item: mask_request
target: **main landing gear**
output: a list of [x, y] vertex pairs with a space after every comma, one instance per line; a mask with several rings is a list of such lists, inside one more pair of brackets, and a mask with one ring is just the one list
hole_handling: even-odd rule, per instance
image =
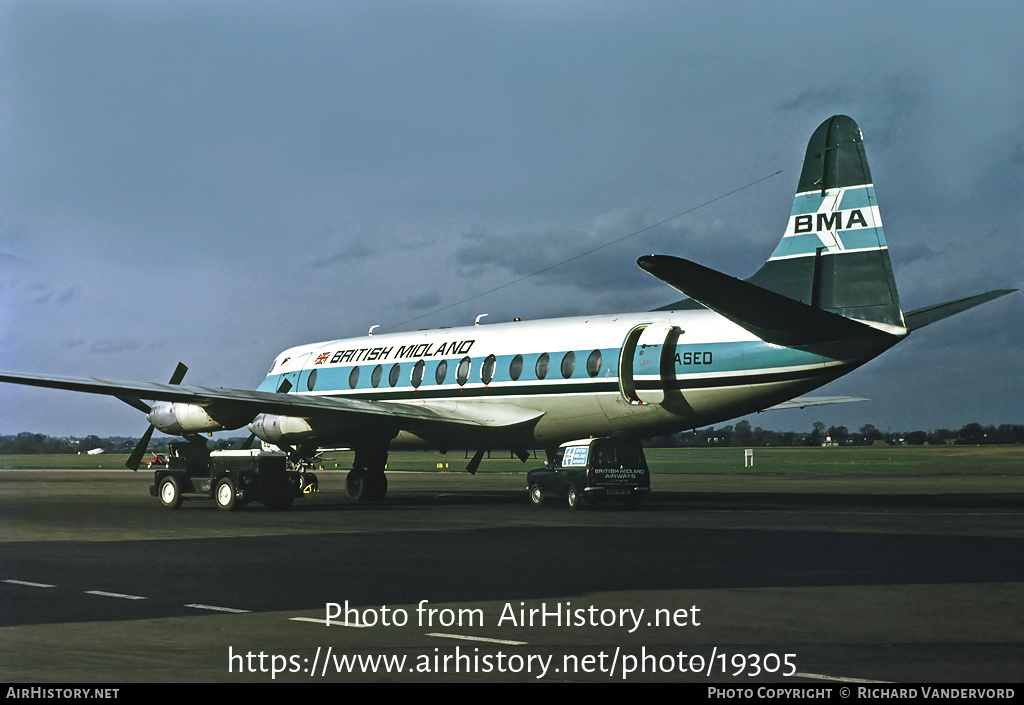
[[349, 498], [357, 502], [379, 502], [383, 500], [387, 492], [388, 482], [384, 472], [388, 455], [386, 446], [356, 448], [353, 466], [346, 478], [346, 488]]

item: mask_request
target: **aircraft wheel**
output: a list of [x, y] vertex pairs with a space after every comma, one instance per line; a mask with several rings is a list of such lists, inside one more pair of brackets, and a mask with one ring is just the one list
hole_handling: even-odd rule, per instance
[[354, 468], [347, 474], [346, 481], [346, 490], [349, 498], [355, 501], [365, 501], [367, 498], [367, 492], [369, 488], [369, 476], [365, 469], [358, 468]]
[[172, 476], [167, 476], [160, 482], [158, 494], [162, 505], [170, 509], [176, 509], [180, 507], [182, 502], [182, 498], [180, 488], [176, 479]]
[[386, 494], [388, 487], [386, 475], [382, 472], [375, 472], [361, 468], [353, 468], [348, 474], [346, 480], [346, 488], [349, 498], [358, 502], [375, 502], [382, 501]]
[[358, 502], [369, 501], [371, 492], [371, 479], [368, 471], [362, 468], [353, 468], [348, 474], [346, 478], [346, 488], [349, 498]]
[[223, 477], [215, 484], [214, 495], [215, 503], [219, 509], [226, 511], [231, 511], [235, 509], [236, 505], [236, 495], [234, 482], [228, 477]]
[[534, 483], [529, 490], [529, 497], [531, 505], [536, 506], [541, 506], [544, 502], [545, 498], [542, 490], [540, 486]]
[[312, 473], [305, 473], [300, 476], [300, 489], [303, 493], [318, 492], [318, 479], [316, 475]]

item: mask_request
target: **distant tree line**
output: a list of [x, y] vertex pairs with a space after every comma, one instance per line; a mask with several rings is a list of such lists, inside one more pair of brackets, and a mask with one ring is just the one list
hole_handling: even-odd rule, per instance
[[[139, 437], [99, 437], [93, 434], [82, 438], [67, 437], [57, 438], [35, 433], [22, 432], [16, 435], [0, 435], [0, 454], [42, 454], [85, 453], [92, 450], [101, 450], [105, 453], [130, 453], [139, 441]], [[175, 437], [166, 437], [152, 440], [148, 447], [151, 452], [167, 452], [169, 442], [182, 440]], [[214, 439], [210, 444], [210, 449], [221, 449], [235, 447], [244, 439]]]
[[[697, 447], [720, 446], [764, 447], [777, 446], [820, 446], [827, 443], [843, 446], [886, 444], [893, 445], [1024, 444], [1024, 425], [1008, 424], [984, 426], [978, 423], [970, 423], [956, 430], [946, 429], [884, 432], [869, 424], [860, 427], [855, 433], [842, 426], [827, 427], [821, 422], [815, 422], [808, 432], [791, 431], [781, 432], [751, 426], [747, 420], [741, 420], [734, 425], [704, 428], [651, 439], [646, 445], [653, 447]], [[83, 438], [57, 438], [35, 433], [0, 436], [0, 454], [45, 454], [82, 453], [97, 449], [113, 453], [130, 453], [138, 442], [139, 438], [87, 436]], [[210, 443], [210, 449], [235, 448], [244, 438], [217, 438]], [[164, 438], [150, 442], [149, 451], [166, 452], [168, 443], [180, 439]]]
[[881, 431], [870, 423], [853, 432], [843, 426], [829, 426], [817, 421], [809, 432], [788, 431], [780, 432], [751, 426], [748, 421], [742, 420], [733, 425], [728, 425], [720, 428], [710, 427], [652, 439], [648, 445], [655, 447], [692, 447], [725, 446], [761, 447], [778, 446], [820, 446], [826, 443], [845, 446], [884, 444], [895, 445], [944, 445], [1017, 444], [1024, 443], [1024, 425], [1014, 424], [990, 425], [986, 426], [973, 422], [958, 429], [946, 429], [903, 431]]

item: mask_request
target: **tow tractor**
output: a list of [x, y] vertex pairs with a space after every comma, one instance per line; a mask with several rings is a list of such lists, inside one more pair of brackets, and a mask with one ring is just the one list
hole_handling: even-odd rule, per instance
[[210, 451], [204, 446], [185, 442], [170, 444], [167, 467], [160, 467], [154, 471], [154, 484], [150, 486], [150, 495], [158, 498], [165, 507], [177, 510], [186, 499], [213, 499], [220, 510], [230, 511], [254, 501], [261, 503], [271, 510], [289, 509], [296, 497], [317, 492], [318, 484], [316, 476], [302, 467], [290, 469], [287, 456], [284, 452], [261, 450], [236, 450]]

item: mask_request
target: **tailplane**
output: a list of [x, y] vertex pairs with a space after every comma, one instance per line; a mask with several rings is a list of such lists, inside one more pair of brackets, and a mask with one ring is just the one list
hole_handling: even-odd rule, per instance
[[860, 128], [853, 119], [838, 114], [821, 123], [810, 138], [787, 228], [771, 257], [753, 276], [741, 281], [681, 258], [653, 255], [639, 258], [638, 265], [692, 298], [656, 310], [693, 308], [696, 302], [717, 312], [769, 342], [784, 345], [804, 345], [859, 338], [901, 338], [913, 330], [1015, 291], [998, 290], [906, 313], [902, 312]]

